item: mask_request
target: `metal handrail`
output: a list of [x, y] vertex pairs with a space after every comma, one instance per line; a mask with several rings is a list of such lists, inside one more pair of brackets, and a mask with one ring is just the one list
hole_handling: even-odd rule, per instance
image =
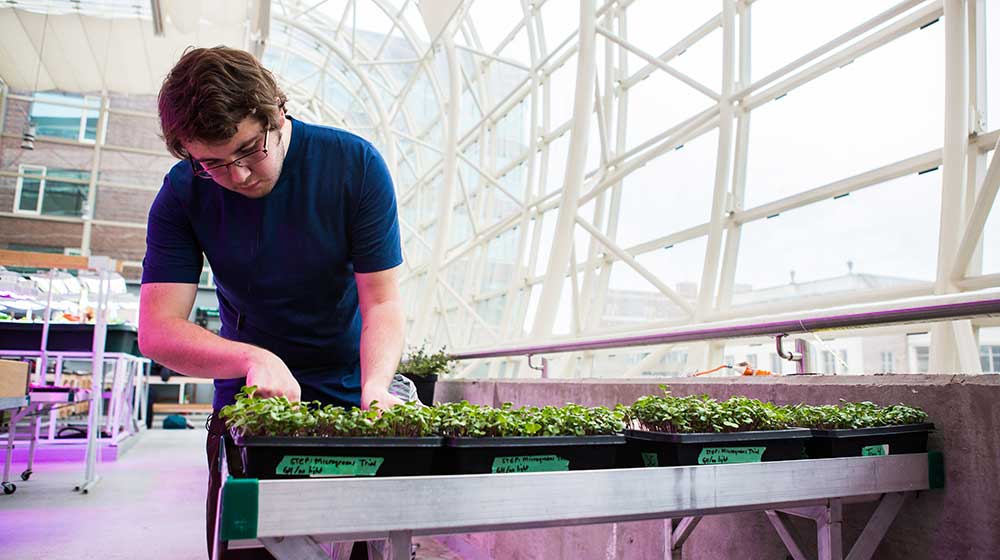
[[548, 344], [477, 350], [451, 354], [453, 360], [463, 360], [498, 357], [525, 356], [606, 349], [657, 345], [683, 342], [808, 333], [836, 329], [910, 323], [924, 323], [995, 315], [1000, 317], [1000, 290], [981, 291], [909, 299], [910, 306], [881, 309], [886, 303], [825, 310], [828, 315], [743, 324], [733, 321], [721, 323], [709, 323], [697, 328], [683, 327], [650, 334], [568, 341]]

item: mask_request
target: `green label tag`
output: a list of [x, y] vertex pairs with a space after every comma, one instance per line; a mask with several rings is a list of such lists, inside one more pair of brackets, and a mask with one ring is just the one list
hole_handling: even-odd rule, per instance
[[656, 453], [646, 452], [641, 452], [643, 463], [645, 467], [658, 467], [658, 456]]
[[761, 462], [762, 456], [767, 447], [721, 447], [719, 448], [703, 448], [698, 457], [698, 465], [715, 464], [750, 463]]
[[862, 448], [862, 456], [884, 456], [889, 454], [889, 448], [888, 444], [883, 444], [881, 445], [877, 445], [867, 446]]
[[289, 456], [285, 455], [275, 470], [277, 475], [294, 476], [325, 477], [350, 476], [374, 476], [385, 459], [381, 457], [339, 457], [317, 456]]
[[538, 456], [519, 456], [497, 457], [493, 460], [492, 469], [492, 473], [511, 473], [534, 472], [569, 471], [569, 461], [555, 455], [540, 455]]

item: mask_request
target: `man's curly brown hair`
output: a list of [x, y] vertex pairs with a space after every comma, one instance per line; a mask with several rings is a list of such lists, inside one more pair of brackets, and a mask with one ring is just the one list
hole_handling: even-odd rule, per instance
[[266, 127], [274, 130], [278, 125], [287, 97], [278, 86], [271, 72], [264, 68], [256, 58], [242, 50], [219, 46], [211, 48], [189, 48], [166, 76], [158, 97], [158, 108], [162, 134], [170, 153], [183, 160], [189, 156], [182, 143], [197, 141], [209, 144], [224, 143], [236, 134], [239, 123], [251, 115]]

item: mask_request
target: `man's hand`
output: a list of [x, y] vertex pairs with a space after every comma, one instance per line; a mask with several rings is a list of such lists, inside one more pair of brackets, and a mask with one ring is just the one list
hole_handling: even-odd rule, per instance
[[367, 410], [371, 407], [371, 402], [376, 401], [374, 408], [385, 410], [397, 404], [404, 404], [404, 401], [389, 393], [387, 387], [366, 387], [362, 387], [361, 408]]
[[257, 386], [256, 395], [264, 398], [283, 395], [293, 402], [301, 400], [301, 389], [299, 384], [283, 361], [274, 354], [264, 349], [258, 349], [250, 355], [246, 371], [247, 386]]

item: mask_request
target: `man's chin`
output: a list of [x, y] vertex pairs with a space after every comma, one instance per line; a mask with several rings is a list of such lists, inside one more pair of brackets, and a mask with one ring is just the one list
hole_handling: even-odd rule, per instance
[[270, 193], [273, 188], [273, 185], [266, 182], [259, 182], [250, 186], [244, 187], [237, 187], [230, 189], [239, 194], [248, 198], [261, 198]]

